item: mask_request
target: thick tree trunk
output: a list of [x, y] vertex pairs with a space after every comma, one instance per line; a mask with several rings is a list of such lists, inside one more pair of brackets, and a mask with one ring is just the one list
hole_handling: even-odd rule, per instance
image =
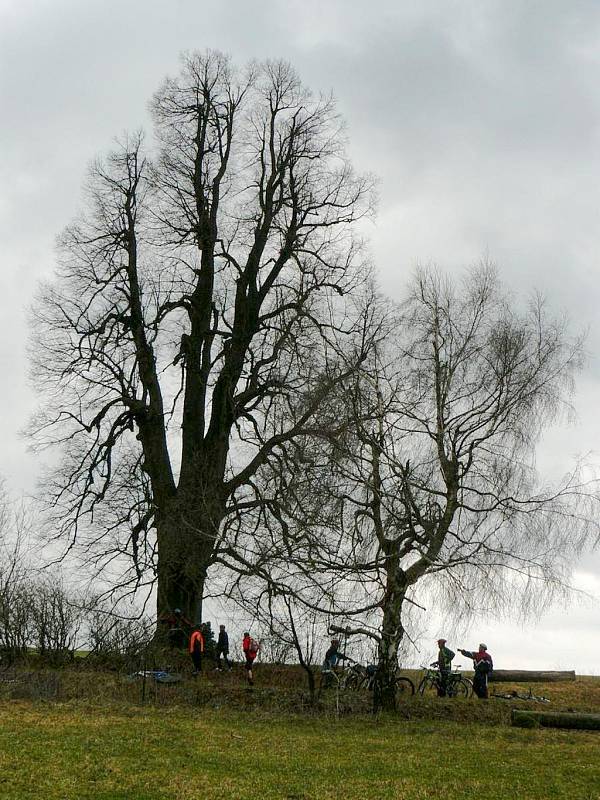
[[391, 711], [396, 709], [396, 693], [395, 680], [398, 667], [398, 652], [404, 633], [402, 622], [402, 607], [405, 595], [405, 587], [398, 585], [396, 577], [394, 575], [391, 591], [389, 585], [383, 604], [383, 619], [381, 629], [381, 638], [378, 649], [378, 666], [373, 696], [374, 711], [382, 710]]
[[207, 572], [213, 557], [221, 516], [214, 507], [201, 516], [185, 508], [182, 503], [172, 506], [157, 524], [157, 617], [159, 621], [162, 615], [172, 613], [177, 607], [193, 625], [202, 621], [202, 605]]
[[164, 615], [172, 612], [176, 609], [180, 609], [184, 617], [193, 624], [199, 623], [202, 619], [202, 605], [204, 589], [204, 578], [200, 575], [192, 578], [188, 573], [186, 564], [169, 564], [169, 569], [161, 567], [159, 555], [159, 566], [157, 584], [157, 616], [159, 620]]

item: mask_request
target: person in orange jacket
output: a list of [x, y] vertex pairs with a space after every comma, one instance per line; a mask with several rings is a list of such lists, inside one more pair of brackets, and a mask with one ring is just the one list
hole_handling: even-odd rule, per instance
[[249, 632], [245, 631], [242, 646], [246, 661], [245, 666], [247, 673], [248, 682], [251, 687], [254, 684], [253, 677], [253, 664], [260, 648], [259, 643], [251, 637]]
[[204, 638], [201, 631], [201, 625], [195, 625], [189, 641], [189, 650], [194, 668], [194, 674], [199, 674], [202, 670], [202, 655], [204, 651]]

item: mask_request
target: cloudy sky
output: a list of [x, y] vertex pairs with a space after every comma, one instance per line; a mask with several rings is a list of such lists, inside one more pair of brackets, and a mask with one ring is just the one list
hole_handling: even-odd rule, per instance
[[[419, 262], [436, 262], [453, 273], [486, 253], [498, 263], [505, 282], [520, 294], [541, 288], [555, 308], [564, 309], [576, 325], [588, 329], [589, 365], [580, 380], [576, 401], [578, 420], [568, 428], [551, 431], [540, 448], [539, 469], [555, 477], [567, 471], [572, 457], [586, 452], [600, 462], [600, 327], [596, 315], [600, 300], [600, 91], [600, 2], [579, 0], [371, 0], [269, 0], [210, 2], [189, 0], [0, 0], [0, 374], [3, 387], [0, 400], [0, 470], [15, 493], [29, 490], [37, 467], [18, 434], [36, 403], [27, 375], [26, 310], [38, 281], [53, 272], [54, 238], [81, 206], [80, 188], [88, 162], [125, 130], [148, 125], [147, 100], [166, 74], [177, 72], [180, 51], [211, 47], [229, 52], [237, 63], [269, 57], [290, 59], [311, 88], [333, 92], [348, 123], [351, 154], [357, 168], [380, 176], [380, 208], [371, 232], [373, 257], [384, 289], [399, 298], [408, 272]], [[471, 626], [469, 645], [486, 638], [499, 666], [570, 668], [597, 673], [600, 650], [600, 556], [590, 553], [575, 566], [575, 583], [589, 594], [520, 628], [509, 621], [481, 620]]]

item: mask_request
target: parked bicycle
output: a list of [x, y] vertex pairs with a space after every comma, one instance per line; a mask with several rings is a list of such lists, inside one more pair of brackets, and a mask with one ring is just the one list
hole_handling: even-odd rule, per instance
[[321, 688], [328, 688], [334, 686], [340, 690], [356, 690], [360, 687], [366, 675], [366, 668], [358, 662], [346, 656], [344, 665], [340, 667], [334, 667], [322, 670], [321, 675]]
[[[377, 665], [370, 665], [366, 667], [346, 656], [346, 664], [340, 669], [322, 670], [321, 688], [335, 686], [340, 690], [366, 690], [373, 691], [377, 677]], [[415, 695], [415, 685], [408, 677], [397, 674], [394, 679], [395, 692], [398, 697]]]
[[467, 698], [472, 694], [473, 688], [472, 682], [468, 679], [463, 677], [459, 671], [460, 665], [456, 665], [455, 669], [448, 674], [443, 681], [440, 670], [430, 667], [422, 666], [425, 674], [419, 684], [418, 689], [419, 694], [424, 695], [434, 691], [438, 696], [442, 691], [449, 697], [463, 697]]
[[[415, 695], [415, 687], [413, 682], [407, 677], [399, 674], [395, 674], [394, 681], [395, 692], [397, 697]], [[366, 674], [359, 687], [363, 689], [374, 690], [377, 679], [377, 665], [370, 665], [366, 667]]]

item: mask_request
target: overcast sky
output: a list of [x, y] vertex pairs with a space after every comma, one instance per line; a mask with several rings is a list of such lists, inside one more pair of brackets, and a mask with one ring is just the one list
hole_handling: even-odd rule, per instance
[[[579, 419], [568, 429], [551, 431], [540, 449], [539, 469], [555, 476], [568, 470], [572, 456], [589, 452], [599, 461], [600, 326], [596, 320], [600, 297], [600, 4], [595, 0], [517, 0], [442, 2], [427, 0], [289, 0], [208, 2], [189, 0], [0, 0], [0, 381], [0, 470], [15, 493], [31, 489], [37, 467], [18, 434], [36, 402], [27, 380], [25, 313], [39, 279], [53, 272], [55, 236], [81, 206], [80, 189], [88, 161], [111, 146], [114, 136], [148, 124], [147, 101], [167, 73], [176, 73], [181, 50], [216, 48], [230, 53], [239, 65], [253, 58], [287, 58], [313, 90], [333, 91], [348, 125], [351, 155], [357, 168], [380, 176], [380, 208], [371, 232], [373, 257], [382, 287], [397, 298], [414, 264], [433, 261], [453, 272], [487, 254], [498, 263], [504, 280], [518, 293], [540, 288], [557, 309], [564, 309], [578, 327], [589, 327], [589, 365], [580, 380], [576, 403]], [[509, 622], [478, 621], [471, 628], [469, 646], [485, 638], [499, 666], [571, 668], [597, 673], [600, 652], [599, 601], [581, 599], [567, 609], [554, 609], [522, 630]], [[595, 553], [576, 565], [575, 583], [600, 599], [600, 557]]]

